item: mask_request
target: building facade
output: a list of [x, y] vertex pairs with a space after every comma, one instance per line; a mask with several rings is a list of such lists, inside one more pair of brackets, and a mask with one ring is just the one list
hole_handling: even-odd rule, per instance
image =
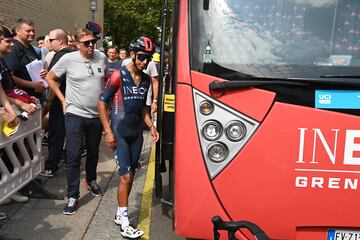
[[[0, 0], [0, 18], [4, 18], [6, 26], [7, 25], [11, 27], [16, 20], [21, 17], [32, 19], [35, 25], [36, 36], [44, 35], [48, 34], [51, 29], [60, 28], [73, 34], [74, 34], [77, 29], [84, 28], [87, 22], [94, 20], [103, 28], [104, 18], [104, 0], [35, 0]], [[90, 9], [90, 2], [96, 2], [96, 11], [93, 13]]]

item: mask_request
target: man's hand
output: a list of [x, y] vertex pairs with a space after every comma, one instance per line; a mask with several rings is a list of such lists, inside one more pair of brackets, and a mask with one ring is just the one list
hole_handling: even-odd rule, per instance
[[23, 103], [19, 106], [21, 110], [26, 112], [30, 115], [34, 113], [36, 110], [36, 106], [33, 104], [32, 104]]
[[106, 136], [106, 145], [112, 149], [116, 148], [115, 147], [115, 137], [113, 133], [114, 132], [108, 131], [105, 136]]
[[63, 110], [63, 114], [65, 115], [66, 111], [66, 101], [64, 100], [65, 101], [61, 101], [62, 106]]
[[36, 81], [32, 83], [32, 88], [35, 89], [35, 92], [41, 93], [45, 91], [46, 89], [41, 82], [42, 81]]
[[6, 121], [7, 122], [8, 122], [9, 127], [13, 127], [15, 126], [19, 123], [19, 119], [17, 118], [16, 114], [14, 114], [7, 112], [3, 107], [0, 111], [0, 118]]
[[158, 108], [157, 102], [153, 102], [151, 106], [151, 110], [153, 114], [154, 113], [157, 112], [157, 108]]
[[153, 143], [157, 142], [159, 139], [159, 134], [154, 125], [153, 124], [150, 128], [150, 132], [152, 136], [153, 140]]
[[43, 79], [45, 79], [46, 76], [48, 72], [47, 70], [43, 69], [40, 73], [40, 77]]

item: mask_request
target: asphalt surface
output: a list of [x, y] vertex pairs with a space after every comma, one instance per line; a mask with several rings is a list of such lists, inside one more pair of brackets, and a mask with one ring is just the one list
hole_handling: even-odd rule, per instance
[[[100, 197], [94, 197], [84, 188], [83, 181], [85, 177], [84, 166], [85, 158], [82, 159], [80, 194], [80, 207], [75, 215], [69, 216], [63, 214], [62, 211], [67, 202], [66, 195], [66, 176], [63, 165], [53, 178], [38, 177], [45, 189], [54, 194], [64, 197], [64, 200], [57, 200], [32, 198], [26, 203], [12, 203], [0, 206], [0, 211], [4, 211], [9, 215], [8, 219], [0, 221], [0, 239], [46, 240], [50, 239], [55, 240], [91, 240], [122, 239], [120, 234], [119, 227], [114, 224], [114, 217], [117, 206], [116, 194], [118, 179], [118, 175], [115, 162], [113, 156], [113, 151], [106, 147], [103, 140], [100, 147], [100, 155], [98, 167], [98, 177], [97, 181], [104, 194]], [[131, 223], [136, 226], [142, 221], [141, 225], [148, 229], [143, 239], [182, 239], [175, 236], [172, 230], [171, 209], [165, 211], [161, 202], [157, 199], [153, 198], [153, 179], [146, 179], [151, 149], [151, 138], [148, 132], [144, 132], [144, 143], [140, 161], [142, 165], [141, 169], [136, 173], [132, 191], [130, 195], [129, 204], [129, 218]], [[151, 197], [151, 201], [143, 201], [144, 185], [147, 181], [150, 187], [146, 188]], [[140, 211], [147, 208], [146, 204], [150, 204], [150, 212], [145, 212], [140, 220]], [[43, 147], [45, 155], [47, 154], [46, 147]], [[171, 214], [162, 214], [167, 212]], [[147, 217], [146, 214], [152, 214]]]

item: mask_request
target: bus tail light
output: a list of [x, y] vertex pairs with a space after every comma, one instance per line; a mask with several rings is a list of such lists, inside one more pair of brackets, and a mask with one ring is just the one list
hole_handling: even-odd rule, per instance
[[259, 125], [260, 124], [256, 121], [212, 98], [194, 89], [193, 91], [195, 104], [195, 108], [197, 127], [203, 156], [211, 179], [215, 178], [232, 160], [244, 146], [256, 130]]

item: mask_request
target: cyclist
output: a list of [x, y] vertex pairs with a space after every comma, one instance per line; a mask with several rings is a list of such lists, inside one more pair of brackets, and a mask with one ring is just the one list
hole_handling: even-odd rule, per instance
[[[138, 160], [140, 156], [143, 140], [143, 135], [142, 120], [149, 127], [154, 143], [159, 139], [159, 135], [155, 127], [151, 121], [149, 109], [146, 106], [147, 93], [150, 85], [150, 77], [143, 72], [151, 59], [154, 49], [151, 39], [146, 37], [140, 37], [133, 39], [130, 45], [130, 50], [134, 52], [134, 56], [131, 62], [116, 71], [111, 75], [98, 103], [99, 116], [103, 124], [106, 135], [106, 144], [112, 148], [116, 147], [117, 163], [119, 167], [119, 171], [120, 179], [117, 192], [118, 204], [117, 212], [115, 216], [115, 223], [120, 226], [120, 232], [123, 237], [130, 238], [137, 238], [143, 235], [144, 232], [130, 225], [128, 217], [128, 197], [132, 187], [135, 171], [139, 164]], [[111, 128], [110, 126], [105, 103], [107, 103], [112, 99]]]

